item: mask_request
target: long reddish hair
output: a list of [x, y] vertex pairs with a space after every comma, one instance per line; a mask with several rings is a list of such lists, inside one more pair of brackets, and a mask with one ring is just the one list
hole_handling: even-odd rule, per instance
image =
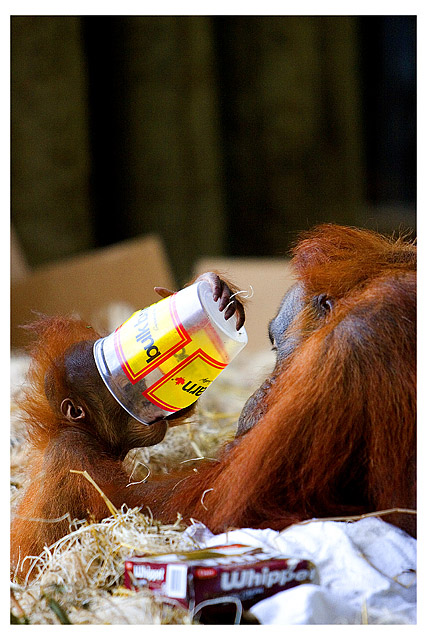
[[[371, 510], [415, 507], [416, 315], [416, 251], [414, 245], [400, 239], [392, 241], [373, 232], [332, 225], [322, 225], [302, 238], [294, 253], [293, 265], [299, 280], [304, 284], [307, 300], [323, 292], [335, 299], [335, 306], [327, 321], [313, 329], [309, 311], [303, 309], [289, 331], [307, 331], [303, 341], [286, 363], [279, 364], [275, 383], [267, 398], [268, 409], [261, 419], [219, 463], [199, 472], [177, 486], [158, 510], [163, 518], [173, 517], [177, 511], [200, 519], [216, 532], [232, 526], [282, 527], [304, 518], [356, 514]], [[401, 524], [406, 518], [398, 516], [393, 521]]]
[[[87, 470], [114, 504], [147, 507], [162, 521], [175, 520], [177, 513], [199, 519], [217, 533], [231, 527], [270, 527], [278, 529], [307, 518], [355, 515], [359, 513], [397, 508], [415, 509], [416, 492], [416, 246], [401, 239], [389, 240], [373, 232], [324, 224], [301, 238], [293, 254], [293, 265], [304, 294], [304, 306], [285, 333], [296, 336], [294, 352], [278, 362], [258, 405], [251, 409], [255, 425], [220, 456], [219, 462], [203, 464], [195, 471], [150, 478], [147, 483], [130, 486], [120, 456], [112, 454], [111, 442], [120, 430], [113, 408], [107, 426], [100, 423], [103, 406], [96, 383], [90, 395], [92, 418], [84, 429], [77, 429], [48, 398], [51, 384], [60, 392], [65, 380], [63, 355], [71, 345], [100, 337], [90, 326], [72, 318], [40, 318], [32, 325], [37, 335], [33, 348], [28, 387], [22, 404], [32, 446], [29, 456], [31, 480], [12, 525], [12, 564], [30, 554], [36, 554], [67, 532], [68, 524], [62, 517], [69, 512], [71, 519], [92, 516], [98, 520], [108, 515], [106, 504], [97, 491], [79, 474], [71, 474], [70, 469]], [[324, 295], [335, 301], [331, 312], [320, 319], [313, 311], [312, 299]], [[415, 535], [415, 518], [398, 513], [389, 520]]]
[[28, 324], [24, 327], [34, 338], [28, 351], [31, 361], [27, 377], [27, 381], [20, 403], [20, 409], [26, 422], [28, 438], [34, 447], [42, 450], [46, 447], [50, 439], [56, 435], [62, 427], [61, 422], [62, 416], [54, 411], [47, 397], [46, 390], [46, 383], [47, 373], [56, 378], [59, 385], [64, 373], [61, 368], [61, 357], [72, 345], [84, 340], [95, 340], [100, 337], [94, 329], [78, 318], [71, 316], [46, 316], [38, 313], [33, 322]]

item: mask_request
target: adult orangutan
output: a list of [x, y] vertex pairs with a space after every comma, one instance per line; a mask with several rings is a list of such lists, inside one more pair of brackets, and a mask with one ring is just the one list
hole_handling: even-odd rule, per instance
[[[25, 404], [32, 446], [32, 481], [12, 525], [12, 561], [35, 554], [67, 532], [67, 520], [49, 523], [68, 512], [73, 519], [91, 515], [98, 520], [108, 515], [106, 505], [97, 491], [81, 475], [71, 474], [70, 469], [86, 470], [115, 505], [146, 506], [162, 521], [174, 521], [177, 513], [203, 521], [214, 533], [234, 527], [271, 527], [277, 530], [306, 518], [348, 515], [395, 508], [416, 509], [416, 248], [402, 239], [390, 240], [374, 232], [333, 225], [323, 225], [302, 236], [292, 256], [297, 282], [283, 299], [278, 313], [269, 326], [269, 335], [278, 359], [273, 372], [244, 406], [233, 445], [225, 448], [218, 462], [205, 462], [195, 471], [150, 478], [147, 483], [131, 486], [121, 464], [128, 450], [136, 446], [148, 446], [163, 439], [167, 424], [142, 425], [125, 413], [100, 380], [92, 356], [92, 344], [98, 336], [81, 322], [62, 318], [44, 318], [34, 325], [38, 335], [33, 352], [33, 365]], [[387, 519], [415, 536], [415, 516], [397, 513]], [[223, 281], [211, 274], [207, 277], [214, 288], [225, 290], [221, 308], [227, 304], [231, 292]], [[244, 317], [240, 303], [232, 309], [240, 326]]]

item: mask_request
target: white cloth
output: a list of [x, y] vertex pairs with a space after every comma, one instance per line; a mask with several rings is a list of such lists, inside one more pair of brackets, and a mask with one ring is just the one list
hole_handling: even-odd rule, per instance
[[375, 517], [369, 517], [355, 522], [313, 521], [303, 525], [295, 525], [280, 533], [270, 529], [261, 530], [249, 529], [236, 530], [215, 536], [202, 524], [196, 524], [186, 530], [192, 539], [208, 547], [223, 544], [237, 543], [277, 550], [291, 557], [311, 560], [318, 569], [320, 585], [306, 584], [281, 592], [254, 605], [250, 610], [262, 624], [416, 624], [416, 540], [401, 530]]

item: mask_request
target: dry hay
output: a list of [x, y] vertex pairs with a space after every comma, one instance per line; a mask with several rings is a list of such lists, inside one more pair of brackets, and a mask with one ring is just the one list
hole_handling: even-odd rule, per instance
[[[199, 546], [185, 532], [185, 527], [178, 517], [174, 525], [165, 526], [136, 510], [124, 507], [100, 523], [82, 521], [70, 523], [70, 533], [41, 554], [38, 558], [26, 559], [25, 569], [35, 568], [36, 578], [22, 586], [11, 581], [11, 616], [17, 624], [192, 624], [191, 616], [187, 611], [146, 591], [135, 593], [123, 588], [124, 559], [132, 555], [191, 550]], [[199, 459], [216, 457], [221, 446], [234, 437], [238, 416], [245, 401], [272, 368], [272, 355], [268, 352], [255, 355], [243, 352], [219, 377], [198, 404], [196, 414], [184, 424], [169, 430], [163, 442], [151, 448], [132, 450], [126, 460], [130, 482], [142, 481], [149, 473], [166, 472], [187, 465], [195, 465]], [[11, 509], [12, 515], [23, 493], [26, 481], [25, 469], [27, 458], [25, 439], [25, 425], [19, 415], [16, 401], [21, 391], [29, 361], [24, 355], [13, 354], [11, 365]]]
[[23, 588], [13, 586], [13, 613], [18, 616], [24, 614], [31, 624], [115, 624], [190, 623], [191, 619], [187, 612], [167, 605], [147, 592], [134, 594], [120, 587], [125, 558], [135, 553], [142, 554], [191, 549], [195, 544], [183, 534], [184, 527], [179, 521], [173, 526], [164, 526], [139, 513], [138, 509], [129, 510], [123, 507], [121, 511], [99, 523], [77, 522], [70, 525], [71, 532], [42, 553], [38, 558], [29, 558], [24, 566], [29, 570], [35, 565], [38, 573], [37, 577]]

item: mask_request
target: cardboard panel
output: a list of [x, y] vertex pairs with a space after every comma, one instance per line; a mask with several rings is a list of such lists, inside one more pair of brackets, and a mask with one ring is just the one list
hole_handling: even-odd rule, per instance
[[175, 282], [160, 239], [155, 236], [146, 236], [123, 242], [79, 256], [35, 269], [31, 274], [13, 283], [11, 294], [11, 339], [13, 348], [24, 345], [27, 340], [25, 333], [18, 326], [32, 319], [32, 310], [52, 315], [76, 313], [100, 331], [108, 330], [106, 319], [108, 309], [112, 304], [123, 305], [127, 315], [117, 320], [117, 326], [129, 317], [130, 313], [151, 304], [159, 299], [153, 290], [153, 286], [162, 286], [175, 290]]
[[195, 264], [194, 274], [197, 275], [206, 271], [214, 270], [220, 272], [240, 289], [249, 290], [252, 285], [254, 296], [246, 303], [246, 328], [248, 335], [248, 344], [244, 351], [258, 351], [272, 348], [268, 336], [268, 323], [276, 314], [285, 291], [291, 286], [294, 280], [289, 260], [281, 259], [255, 258], [232, 258], [204, 257]]

